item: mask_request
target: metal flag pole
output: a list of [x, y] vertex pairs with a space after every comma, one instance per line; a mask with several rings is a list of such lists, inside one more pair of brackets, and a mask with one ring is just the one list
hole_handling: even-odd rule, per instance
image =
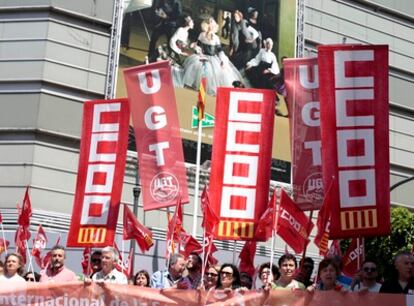
[[[192, 237], [196, 238], [197, 232], [198, 206], [199, 204], [199, 194], [200, 174], [201, 152], [202, 130], [202, 119], [199, 118], [198, 123], [198, 132], [197, 143], [196, 166], [196, 170], [194, 198], [193, 219]], [[206, 60], [202, 61], [203, 67], [203, 75], [206, 75], [205, 74], [206, 66], [205, 61]], [[203, 77], [202, 75], [202, 77], [199, 84], [201, 84]]]
[[3, 240], [3, 244], [6, 254], [8, 254], [7, 245], [5, 237], [4, 229], [3, 224], [3, 222], [0, 222], [2, 235]]

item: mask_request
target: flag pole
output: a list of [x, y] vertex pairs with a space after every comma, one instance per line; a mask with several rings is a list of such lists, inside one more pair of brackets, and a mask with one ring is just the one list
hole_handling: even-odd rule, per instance
[[[270, 261], [270, 269], [272, 272], [272, 267], [274, 259], [274, 252], [275, 236], [275, 231], [273, 227], [272, 232], [271, 246]], [[272, 277], [273, 278], [273, 274]], [[271, 280], [273, 281], [273, 279]]]
[[[197, 232], [198, 207], [199, 203], [199, 195], [200, 173], [201, 153], [202, 131], [202, 122], [203, 118], [200, 118], [200, 110], [198, 106], [198, 131], [197, 140], [196, 163], [196, 171], [194, 196], [193, 219], [192, 237], [196, 238]], [[201, 86], [203, 78], [205, 75], [206, 66], [205, 64], [205, 60], [202, 60], [203, 69], [203, 73], [200, 82]], [[207, 90], [204, 87], [203, 90]]]
[[0, 222], [2, 235], [4, 248], [7, 256], [8, 253], [7, 246], [5, 236], [3, 224], [3, 222]]
[[236, 265], [236, 248], [237, 244], [236, 240], [234, 240], [233, 247], [233, 264]]
[[34, 276], [34, 271], [32, 259], [32, 255], [31, 257], [29, 246], [27, 240], [25, 240], [26, 245], [26, 249], [29, 259], [29, 269], [27, 269], [33, 273]]

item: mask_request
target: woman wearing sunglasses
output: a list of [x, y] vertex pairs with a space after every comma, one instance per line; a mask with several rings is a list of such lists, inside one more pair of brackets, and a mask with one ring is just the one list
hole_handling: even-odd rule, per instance
[[218, 280], [216, 285], [216, 289], [221, 290], [230, 291], [234, 289], [237, 289], [241, 287], [240, 282], [240, 275], [239, 271], [235, 265], [227, 263], [222, 265], [219, 274]]
[[40, 274], [36, 272], [32, 272], [31, 271], [27, 272], [24, 276], [24, 280], [25, 278], [26, 282], [39, 282], [40, 280]]
[[216, 287], [219, 276], [220, 266], [218, 265], [210, 265], [206, 271], [204, 277], [204, 284], [205, 290], [209, 290]]

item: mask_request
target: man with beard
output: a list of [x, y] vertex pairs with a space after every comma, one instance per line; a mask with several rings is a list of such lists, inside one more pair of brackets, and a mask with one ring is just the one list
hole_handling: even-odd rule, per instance
[[201, 285], [202, 279], [201, 271], [202, 265], [202, 260], [200, 256], [195, 252], [191, 252], [187, 259], [187, 263], [186, 267], [188, 272], [187, 276], [191, 284], [191, 289], [196, 289]]
[[186, 261], [184, 255], [180, 254], [172, 254], [168, 261], [168, 269], [155, 272], [151, 277], [150, 283], [152, 288], [161, 289], [169, 288], [186, 289], [191, 289], [191, 284], [188, 278], [183, 276], [186, 266]]
[[50, 262], [46, 268], [40, 272], [41, 275], [40, 282], [62, 282], [77, 281], [78, 279], [75, 273], [64, 266], [64, 262], [66, 257], [65, 255], [65, 251], [64, 247], [60, 245], [57, 245], [52, 248], [51, 253], [51, 257]]
[[92, 281], [109, 283], [116, 284], [128, 284], [127, 277], [121, 272], [116, 269], [116, 265], [119, 257], [118, 251], [113, 247], [108, 246], [104, 248], [103, 247], [102, 252], [101, 261], [102, 269], [93, 275]]
[[377, 266], [375, 262], [371, 260], [365, 260], [362, 265], [361, 268], [360, 275], [362, 280], [358, 283], [356, 285], [353, 289], [353, 291], [364, 292], [374, 292], [378, 293], [381, 287], [381, 284], [377, 282], [378, 275]]

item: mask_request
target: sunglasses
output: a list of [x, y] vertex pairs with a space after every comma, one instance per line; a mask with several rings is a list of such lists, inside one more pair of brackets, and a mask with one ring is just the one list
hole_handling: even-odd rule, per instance
[[233, 272], [222, 271], [219, 273], [223, 276], [227, 276], [225, 277], [229, 276], [232, 276]]
[[219, 275], [216, 273], [208, 273], [210, 272], [204, 274], [208, 277], [216, 277]]
[[35, 282], [35, 279], [33, 278], [26, 278], [26, 281], [29, 282]]
[[372, 268], [366, 267], [362, 269], [364, 270], [362, 271], [367, 272], [376, 272], [377, 270], [377, 268], [373, 267]]

